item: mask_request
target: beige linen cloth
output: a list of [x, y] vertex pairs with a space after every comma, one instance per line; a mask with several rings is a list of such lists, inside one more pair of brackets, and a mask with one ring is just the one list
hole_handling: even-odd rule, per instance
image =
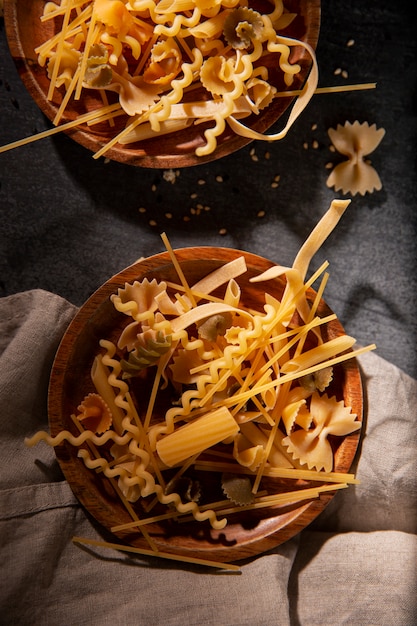
[[374, 626], [414, 626], [417, 622], [417, 382], [373, 353], [360, 357], [367, 397], [367, 424], [357, 471], [361, 484], [339, 493], [317, 521], [293, 540], [243, 564], [240, 574], [132, 556], [111, 550], [82, 548], [70, 541], [74, 535], [100, 539], [99, 530], [77, 502], [60, 471], [52, 449], [42, 443], [31, 449], [24, 447], [23, 438], [47, 427], [47, 384], [56, 346], [77, 308], [57, 296], [38, 289], [0, 299], [0, 623], [7, 625], [110, 625], [265, 626], [337, 626], [342, 624]]

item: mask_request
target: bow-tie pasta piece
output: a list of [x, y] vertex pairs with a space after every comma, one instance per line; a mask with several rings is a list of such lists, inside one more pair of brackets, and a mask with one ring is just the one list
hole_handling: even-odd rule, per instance
[[383, 188], [377, 171], [364, 159], [377, 148], [385, 133], [385, 129], [377, 129], [375, 123], [371, 126], [366, 122], [360, 124], [357, 120], [354, 123], [347, 122], [343, 125], [338, 125], [336, 129], [330, 128], [328, 134], [336, 150], [341, 154], [345, 155], [349, 159], [335, 166], [328, 178], [326, 183], [328, 187], [334, 187], [336, 191], [342, 190], [343, 194], [364, 195]]
[[82, 422], [84, 428], [97, 434], [101, 434], [108, 430], [112, 423], [112, 415], [108, 405], [100, 395], [96, 393], [89, 393], [82, 401], [77, 408], [78, 412], [76, 416], [79, 422]]
[[311, 424], [307, 429], [301, 428], [293, 430], [282, 442], [294, 459], [299, 461], [301, 465], [307, 465], [308, 469], [324, 470], [329, 473], [333, 468], [333, 451], [328, 435], [343, 436], [353, 433], [361, 427], [361, 422], [357, 421], [357, 416], [351, 412], [351, 407], [345, 407], [343, 401], [338, 401], [333, 397], [329, 398], [326, 394], [320, 395], [314, 391], [310, 404]]

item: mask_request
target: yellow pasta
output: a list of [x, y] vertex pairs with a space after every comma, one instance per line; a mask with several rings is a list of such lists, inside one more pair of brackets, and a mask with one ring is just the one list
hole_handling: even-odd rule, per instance
[[159, 458], [169, 467], [176, 465], [214, 445], [234, 435], [239, 431], [239, 427], [230, 412], [224, 406], [214, 411], [196, 419], [177, 430], [173, 433], [162, 438], [157, 442], [156, 447]]
[[[157, 523], [193, 520], [221, 531], [230, 516], [240, 511], [276, 506], [287, 506], [357, 482], [354, 476], [335, 472], [332, 440], [354, 433], [362, 426], [351, 408], [333, 396], [333, 367], [376, 346], [353, 349], [354, 339], [346, 335], [328, 339], [320, 329], [336, 316], [318, 316], [319, 304], [327, 281], [326, 262], [305, 281], [311, 259], [337, 223], [348, 204], [335, 201], [303, 244], [291, 267], [275, 266], [253, 278], [255, 284], [285, 278], [278, 292], [259, 291], [260, 303], [247, 307], [239, 279], [248, 271], [242, 256], [190, 284], [166, 236], [162, 235], [179, 282], [147, 279], [126, 284], [109, 298], [123, 321], [118, 338], [99, 340], [91, 374], [91, 388], [83, 398], [76, 399], [77, 406], [85, 408], [73, 417], [81, 433], [76, 436], [65, 429], [54, 438], [43, 431], [26, 440], [28, 446], [42, 441], [55, 447], [64, 441], [78, 448], [79, 461], [106, 480], [114, 481], [132, 520], [126, 528], [143, 528]], [[209, 486], [213, 481], [221, 487], [223, 474], [231, 473], [249, 480], [249, 499], [241, 506], [210, 497]], [[281, 482], [289, 479], [311, 481], [321, 486], [300, 490], [289, 489]], [[307, 288], [322, 276], [316, 298], [307, 298]], [[88, 401], [89, 393], [101, 395], [103, 404]], [[148, 544], [153, 541], [152, 530], [147, 531]], [[82, 431], [83, 424], [94, 429]], [[230, 490], [223, 493], [230, 499]]]
[[[121, 108], [128, 117], [135, 117], [133, 126], [128, 118], [125, 128], [94, 155], [96, 159], [119, 141], [124, 144], [183, 129], [186, 125], [168, 124], [172, 106], [182, 103], [185, 88], [195, 88], [200, 108], [206, 111], [197, 118], [189, 117], [190, 123], [202, 119], [213, 123], [204, 135], [206, 143], [196, 149], [196, 156], [210, 154], [217, 148], [217, 140], [229, 122], [235, 132], [245, 136], [252, 131], [243, 126], [236, 101], [243, 95], [247, 102], [253, 101], [251, 112], [257, 114], [272, 102], [277, 89], [268, 82], [267, 67], [253, 65], [265, 54], [273, 56], [285, 83], [290, 85], [301, 66], [290, 62], [291, 47], [300, 44], [312, 55], [314, 67], [308, 82], [309, 88], [303, 92], [286, 127], [288, 129], [308, 103], [317, 85], [316, 63], [313, 50], [301, 42], [282, 37], [279, 31], [291, 24], [292, 16], [284, 12], [283, 2], [276, 1], [270, 14], [264, 14], [247, 7], [245, 0], [163, 0], [157, 3], [152, 0], [145, 0], [126, 3], [120, 0], [61, 0], [61, 4], [46, 3], [42, 21], [62, 19], [61, 31], [36, 48], [39, 64], [47, 66], [50, 81], [48, 99], [52, 101], [56, 89], [65, 89], [64, 101], [54, 122], [59, 123], [72, 99], [81, 100], [84, 88], [118, 93]], [[98, 45], [103, 46], [109, 54], [105, 81], [92, 82], [88, 69], [90, 53]], [[69, 50], [75, 50], [79, 56], [76, 63], [68, 63], [66, 57]], [[212, 93], [222, 106], [214, 110], [208, 101]], [[262, 83], [252, 81], [259, 73], [263, 74]], [[102, 116], [98, 109], [97, 119]]]

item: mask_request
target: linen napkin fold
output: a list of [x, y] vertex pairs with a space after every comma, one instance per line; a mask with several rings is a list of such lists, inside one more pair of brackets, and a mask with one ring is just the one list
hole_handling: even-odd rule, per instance
[[361, 484], [339, 493], [319, 519], [298, 537], [265, 554], [243, 563], [241, 573], [221, 572], [154, 559], [138, 558], [114, 551], [82, 548], [70, 542], [73, 535], [101, 538], [95, 523], [81, 508], [60, 471], [53, 450], [42, 443], [31, 449], [24, 447], [23, 438], [47, 427], [47, 383], [58, 343], [77, 308], [61, 298], [39, 289], [0, 299], [0, 578], [0, 624], [124, 625], [193, 625], [256, 626], [367, 624], [406, 626], [417, 623], [416, 598], [416, 472], [417, 468], [415, 414], [417, 383], [398, 369], [371, 353], [360, 358], [368, 399], [366, 431], [357, 470]]

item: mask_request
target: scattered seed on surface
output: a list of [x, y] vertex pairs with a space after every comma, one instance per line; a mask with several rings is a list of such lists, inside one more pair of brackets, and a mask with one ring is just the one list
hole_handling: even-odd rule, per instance
[[140, 207], [139, 209], [139, 213], [146, 213], [146, 208], [144, 207]]
[[193, 192], [190, 196], [191, 199], [196, 199], [198, 194], [194, 192], [194, 194]]
[[183, 221], [188, 222], [191, 220], [190, 216], [186, 215], [184, 216], [183, 217]]
[[276, 175], [274, 178], [274, 182], [279, 182], [281, 177], [280, 175]]
[[222, 235], [226, 235], [227, 233], [227, 232], [226, 228], [222, 228], [219, 230], [219, 234]]
[[342, 77], [346, 79], [347, 77], [348, 79], [348, 72], [345, 70], [343, 70], [341, 74], [342, 74]]
[[314, 149], [318, 149], [319, 145], [318, 141], [316, 140], [315, 139], [312, 143], [313, 150]]
[[204, 206], [204, 210], [206, 211], [210, 211], [211, 209], [211, 207], [209, 206]]
[[274, 181], [274, 182], [271, 183], [271, 188], [277, 188], [279, 185], [279, 183]]
[[200, 179], [197, 181], [198, 185], [205, 185], [206, 183], [207, 182], [203, 179]]
[[308, 143], [306, 142], [303, 143], [303, 147], [306, 151], [308, 148]]
[[257, 217], [260, 218], [261, 218], [265, 216], [265, 210], [260, 210], [259, 212], [258, 210]]
[[157, 189], [157, 188], [156, 184], [152, 184], [151, 189], [154, 193]]
[[266, 160], [269, 160], [270, 159], [270, 155], [271, 156], [269, 151], [267, 151], [264, 156]]
[[259, 157], [255, 154], [251, 156], [251, 160], [255, 162], [258, 162], [259, 161]]
[[355, 40], [353, 39], [349, 39], [346, 44], [348, 46], [346, 47], [351, 47], [355, 44]]
[[312, 132], [313, 131], [317, 130], [318, 126], [315, 122], [311, 127]]
[[333, 145], [333, 144], [329, 146], [329, 150], [332, 152], [336, 152], [336, 149]]
[[333, 163], [329, 162], [325, 164], [325, 168], [328, 169], [332, 169], [333, 167]]
[[336, 68], [334, 71], [334, 75], [337, 76], [335, 75], [340, 75], [342, 73], [342, 69], [339, 67], [340, 68]]
[[223, 178], [221, 175], [217, 175], [215, 179], [217, 181], [215, 182], [222, 183], [224, 179]]
[[172, 217], [172, 213], [168, 213], [170, 212], [166, 213], [165, 212], [165, 216], [167, 219], [171, 219]]
[[169, 170], [164, 170], [163, 175], [164, 180], [173, 184], [176, 182], [177, 174], [173, 169], [167, 169]]
[[154, 220], [150, 220], [149, 223], [150, 226], [157, 226], [157, 222]]

